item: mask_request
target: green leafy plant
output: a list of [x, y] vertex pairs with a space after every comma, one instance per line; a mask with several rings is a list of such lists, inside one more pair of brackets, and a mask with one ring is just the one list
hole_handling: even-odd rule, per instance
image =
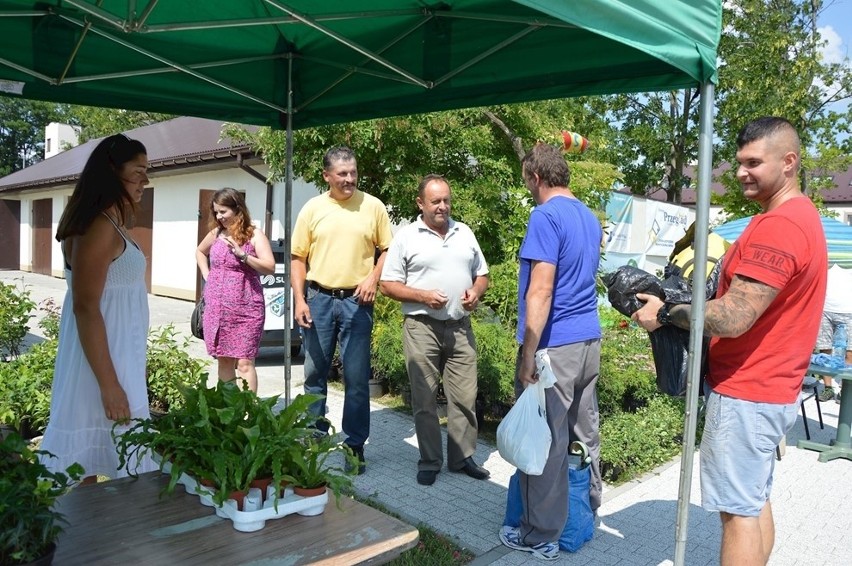
[[486, 405], [500, 413], [499, 407], [504, 407], [512, 404], [514, 400], [514, 385], [515, 365], [518, 348], [514, 333], [502, 324], [479, 319], [478, 315], [472, 318], [472, 326], [476, 338], [478, 355], [478, 373], [479, 395]]
[[49, 418], [51, 393], [57, 347], [57, 342], [54, 338], [34, 345], [23, 355], [7, 363], [0, 363], [0, 421], [15, 428], [22, 436], [29, 438], [42, 434]]
[[31, 299], [29, 290], [22, 283], [20, 289], [13, 285], [0, 282], [0, 360], [6, 357], [15, 358], [20, 355], [20, 348], [29, 330], [28, 322], [34, 316], [32, 312], [36, 305]]
[[38, 326], [42, 329], [47, 339], [58, 339], [61, 319], [61, 309], [52, 298], [47, 298], [39, 303], [39, 310], [44, 312], [42, 319], [38, 322]]
[[189, 337], [178, 338], [173, 324], [169, 324], [149, 331], [146, 366], [149, 406], [155, 411], [166, 412], [174, 408], [180, 408], [184, 401], [179, 389], [181, 383], [191, 386], [204, 385], [207, 380], [207, 362], [191, 356], [188, 352]]
[[12, 433], [0, 440], [0, 564], [11, 566], [31, 562], [49, 553], [62, 529], [63, 516], [52, 509], [56, 499], [67, 491], [83, 475], [83, 468], [76, 463], [66, 469], [64, 473], [50, 471], [39, 459], [53, 456], [45, 451], [33, 450], [19, 435]]
[[680, 452], [683, 436], [683, 426], [684, 400], [659, 394], [650, 400], [647, 405], [633, 412], [620, 412], [601, 417], [601, 473], [604, 480], [616, 484], [628, 481], [668, 461]]
[[598, 400], [600, 413], [604, 415], [624, 411], [633, 411], [646, 405], [650, 399], [660, 394], [656, 385], [656, 375], [647, 332], [613, 309], [608, 307], [600, 309], [603, 334], [601, 345], [601, 357], [600, 376], [598, 382]]
[[[342, 494], [350, 492], [353, 486], [352, 477], [356, 472], [359, 464], [358, 458], [349, 447], [336, 441], [333, 427], [329, 427], [329, 434], [311, 434], [303, 436], [299, 441], [291, 445], [290, 449], [289, 472], [283, 477], [295, 486], [309, 489], [325, 486], [334, 494], [338, 506]], [[339, 452], [344, 458], [343, 468], [336, 464], [330, 458]], [[346, 468], [352, 471], [347, 473]]]
[[133, 476], [136, 459], [154, 453], [161, 463], [161, 469], [169, 464], [171, 477], [163, 492], [171, 493], [183, 473], [197, 480], [206, 480], [212, 485], [213, 501], [221, 506], [233, 492], [247, 489], [253, 480], [272, 478], [273, 485], [279, 486], [286, 480], [296, 448], [303, 447], [315, 430], [311, 428], [316, 419], [307, 409], [322, 398], [317, 395], [301, 395], [280, 411], [274, 411], [279, 397], [261, 399], [245, 387], [241, 388], [234, 382], [218, 382], [214, 387], [178, 385], [184, 402], [158, 419], [136, 420], [128, 431], [116, 436], [120, 463]]
[[374, 310], [374, 323], [372, 337], [372, 358], [371, 362], [374, 379], [384, 381], [391, 392], [398, 392], [408, 387], [408, 380], [402, 344], [401, 331], [403, 320], [400, 303], [379, 294], [376, 299]]
[[504, 326], [509, 329], [517, 328], [518, 305], [518, 282], [519, 264], [517, 260], [511, 259], [499, 264], [489, 266], [490, 270], [489, 274], [490, 280], [489, 287], [482, 299], [482, 304], [490, 308]]

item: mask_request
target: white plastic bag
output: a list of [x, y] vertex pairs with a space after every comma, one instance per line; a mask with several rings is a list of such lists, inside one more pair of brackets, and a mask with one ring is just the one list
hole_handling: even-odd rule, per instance
[[545, 389], [555, 384], [555, 377], [550, 369], [549, 358], [545, 350], [539, 350], [536, 354], [536, 362], [539, 378], [538, 382], [527, 387], [497, 428], [497, 445], [500, 455], [507, 461], [528, 475], [541, 475], [547, 461], [552, 438], [546, 418]]

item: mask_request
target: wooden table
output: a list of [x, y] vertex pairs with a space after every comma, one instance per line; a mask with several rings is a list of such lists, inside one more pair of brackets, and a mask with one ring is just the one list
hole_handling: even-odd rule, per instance
[[815, 376], [829, 376], [837, 380], [846, 382], [842, 390], [836, 437], [827, 445], [807, 440], [799, 440], [796, 447], [822, 452], [818, 458], [820, 462], [826, 462], [838, 458], [852, 459], [852, 370], [836, 370], [820, 366], [810, 365], [808, 369], [808, 373]]
[[341, 498], [341, 511], [331, 496], [323, 514], [311, 518], [295, 514], [268, 521], [263, 529], [249, 533], [235, 531], [230, 520], [217, 517], [213, 508], [201, 505], [197, 496], [186, 493], [180, 484], [172, 495], [159, 496], [169, 477], [153, 471], [135, 479], [127, 478], [76, 488], [59, 500], [58, 507], [69, 523], [59, 538], [53, 566], [82, 565], [213, 565], [265, 564], [303, 565], [381, 564], [394, 558], [417, 543], [419, 536], [417, 529], [366, 505], [348, 498]]

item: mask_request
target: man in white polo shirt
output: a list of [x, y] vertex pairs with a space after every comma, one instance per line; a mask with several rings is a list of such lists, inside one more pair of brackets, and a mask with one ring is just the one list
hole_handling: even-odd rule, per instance
[[469, 227], [451, 219], [451, 192], [448, 182], [441, 175], [427, 175], [419, 184], [416, 202], [422, 214], [415, 222], [403, 228], [396, 234], [388, 251], [380, 280], [380, 290], [386, 296], [401, 301], [404, 316], [403, 342], [411, 388], [411, 401], [420, 453], [417, 482], [422, 485], [432, 485], [443, 464], [442, 440], [437, 410], [436, 394], [441, 380], [447, 400], [447, 465], [451, 471], [462, 472], [476, 479], [487, 479], [491, 474], [473, 460], [478, 430], [475, 409], [477, 390], [477, 352], [469, 317], [488, 286], [488, 268], [477, 240]]

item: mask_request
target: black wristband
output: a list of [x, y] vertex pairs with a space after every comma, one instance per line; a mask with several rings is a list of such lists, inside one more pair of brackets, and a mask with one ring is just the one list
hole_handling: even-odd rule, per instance
[[672, 305], [668, 303], [664, 303], [657, 313], [657, 321], [659, 324], [664, 326], [672, 324], [670, 309]]

